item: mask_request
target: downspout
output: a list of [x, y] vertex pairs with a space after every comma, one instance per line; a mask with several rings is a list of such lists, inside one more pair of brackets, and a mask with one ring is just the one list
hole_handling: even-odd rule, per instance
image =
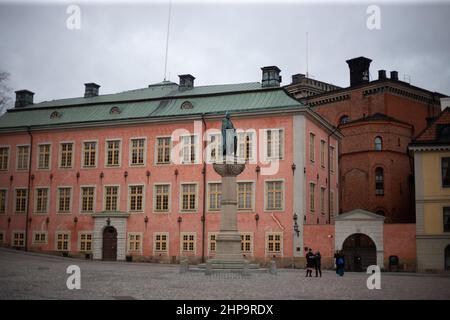
[[[203, 166], [202, 170], [203, 180], [203, 194], [202, 215], [202, 219], [201, 217], [202, 225], [202, 263], [206, 262], [205, 261], [205, 247], [206, 225], [206, 187], [207, 189], [206, 182], [206, 156], [205, 151], [207, 146], [206, 145], [207, 142], [206, 139], [203, 139]], [[206, 132], [206, 122], [204, 118], [204, 114], [202, 114], [203, 134], [203, 136]]]
[[[328, 148], [327, 152], [328, 168], [328, 214], [328, 223], [331, 224], [331, 171], [330, 166], [331, 162], [330, 151], [330, 137], [338, 130], [339, 124], [332, 132], [328, 134], [327, 141]], [[335, 155], [335, 159], [337, 158]], [[336, 173], [337, 175], [338, 177], [338, 173]], [[336, 200], [336, 196], [335, 194], [335, 198]]]
[[32, 168], [33, 146], [33, 137], [30, 125], [28, 128], [27, 126], [27, 131], [30, 137], [30, 149], [28, 167], [28, 179], [27, 200], [26, 216], [25, 233], [25, 251], [28, 251], [28, 239], [29, 219], [30, 205], [31, 183], [31, 172]]

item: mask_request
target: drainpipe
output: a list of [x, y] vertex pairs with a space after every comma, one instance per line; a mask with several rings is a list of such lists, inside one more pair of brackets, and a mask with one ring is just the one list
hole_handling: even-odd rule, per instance
[[30, 205], [31, 183], [31, 172], [32, 168], [33, 146], [33, 137], [30, 125], [28, 128], [27, 126], [27, 131], [30, 137], [30, 149], [28, 167], [28, 179], [27, 200], [26, 214], [25, 235], [25, 251], [28, 251], [28, 239], [29, 219]]
[[[201, 217], [202, 225], [202, 263], [206, 262], [205, 261], [205, 247], [206, 225], [206, 187], [207, 189], [206, 182], [206, 156], [205, 152], [206, 148], [206, 143], [207, 143], [206, 139], [203, 139], [203, 166], [202, 170], [203, 180], [203, 194], [202, 215], [202, 219]], [[203, 136], [206, 132], [206, 122], [204, 118], [204, 114], [202, 114], [203, 134]]]
[[[339, 124], [332, 132], [328, 134], [327, 141], [327, 146], [328, 150], [327, 150], [328, 170], [327, 169], [328, 177], [328, 221], [330, 225], [331, 223], [331, 175], [331, 171], [330, 166], [331, 162], [330, 151], [330, 137], [338, 130]], [[337, 175], [338, 176], [338, 172], [335, 172]], [[335, 154], [335, 158], [336, 160], [336, 156]], [[335, 198], [336, 200], [336, 196], [335, 194]]]

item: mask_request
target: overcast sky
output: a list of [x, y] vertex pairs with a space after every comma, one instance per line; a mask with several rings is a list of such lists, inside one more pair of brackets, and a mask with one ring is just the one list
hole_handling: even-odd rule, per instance
[[[173, 3], [172, 8], [168, 61], [169, 80], [178, 82], [178, 74], [191, 73], [196, 77], [196, 85], [261, 81], [261, 66], [276, 65], [282, 70], [283, 84], [290, 83], [292, 74], [306, 72], [306, 31], [309, 35], [309, 72], [316, 79], [347, 87], [349, 83], [348, 67], [344, 60], [362, 55], [372, 59], [371, 78], [377, 79], [377, 69], [398, 70], [400, 80], [407, 74], [412, 84], [429, 90], [450, 94], [450, 3], [443, 3], [430, 5], [412, 4], [393, 5], [384, 2], [379, 5], [381, 12], [381, 30], [369, 30], [366, 25], [368, 3], [356, 5], [351, 3], [331, 4], [238, 4]], [[35, 92], [35, 102], [83, 95], [85, 82], [95, 82], [101, 85], [100, 93], [104, 94], [145, 87], [149, 84], [162, 81], [164, 77], [164, 61], [168, 11], [168, 0], [149, 4], [81, 4], [81, 30], [70, 30], [66, 26], [68, 4], [13, 4], [0, 1], [0, 69], [11, 73], [10, 86], [13, 90], [28, 89]]]

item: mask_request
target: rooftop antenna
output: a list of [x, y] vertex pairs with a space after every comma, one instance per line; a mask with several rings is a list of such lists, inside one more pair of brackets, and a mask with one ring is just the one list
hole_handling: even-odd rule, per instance
[[169, 9], [168, 18], [167, 29], [166, 40], [165, 57], [164, 76], [164, 81], [166, 81], [167, 69], [168, 52], [169, 40], [170, 25], [171, 17], [171, 0], [169, 0]]

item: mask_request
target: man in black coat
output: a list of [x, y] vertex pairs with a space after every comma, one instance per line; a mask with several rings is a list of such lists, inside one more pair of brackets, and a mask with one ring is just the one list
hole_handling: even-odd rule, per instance
[[313, 253], [311, 247], [306, 255], [306, 259], [307, 263], [306, 268], [306, 277], [312, 277], [312, 269], [313, 269], [315, 264], [314, 261], [314, 257], [315, 257]]
[[317, 251], [314, 257], [314, 264], [316, 276], [317, 278], [320, 274], [320, 278], [322, 276], [321, 265], [321, 256], [320, 251]]

